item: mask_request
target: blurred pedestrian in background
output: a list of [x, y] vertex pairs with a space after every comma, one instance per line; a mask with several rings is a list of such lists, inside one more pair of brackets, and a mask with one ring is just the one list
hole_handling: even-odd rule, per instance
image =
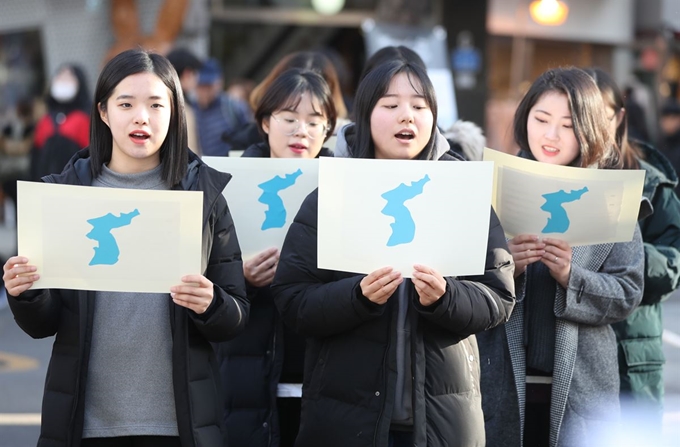
[[195, 103], [198, 74], [202, 66], [201, 62], [190, 50], [183, 48], [176, 48], [171, 51], [166, 56], [177, 72], [185, 99], [185, 110], [187, 125], [188, 146], [196, 154], [201, 154], [197, 130], [195, 111]]
[[60, 173], [70, 159], [76, 152], [89, 145], [90, 131], [90, 115], [92, 103], [84, 71], [81, 67], [75, 64], [63, 64], [51, 79], [46, 99], [47, 113], [38, 121], [35, 132], [31, 161], [31, 178], [36, 181], [46, 175]]
[[224, 90], [223, 75], [217, 59], [210, 59], [204, 63], [199, 72], [195, 101], [196, 122], [202, 154], [208, 156], [228, 156], [232, 145], [223, 139], [223, 135], [229, 135], [240, 130], [245, 126], [253, 122], [252, 113], [246, 104], [229, 96]]

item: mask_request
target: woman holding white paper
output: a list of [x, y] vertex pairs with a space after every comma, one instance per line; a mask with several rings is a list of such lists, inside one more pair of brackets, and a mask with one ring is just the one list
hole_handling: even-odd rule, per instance
[[[482, 391], [488, 445], [521, 446], [581, 446], [600, 445], [607, 430], [616, 426], [619, 413], [619, 390], [616, 339], [610, 324], [625, 319], [636, 307], [642, 298], [644, 257], [639, 228], [636, 228], [632, 242], [596, 245], [573, 248], [557, 238], [544, 238], [525, 234], [514, 237], [508, 244], [516, 265], [515, 280], [518, 302], [508, 324], [478, 335], [482, 364]], [[621, 160], [609, 133], [601, 95], [592, 78], [578, 68], [560, 68], [547, 71], [534, 82], [517, 109], [514, 121], [514, 134], [523, 156], [540, 162], [575, 167], [609, 169], [621, 167]]]
[[[307, 197], [287, 234], [272, 287], [276, 303], [286, 323], [307, 338], [300, 431], [296, 443], [296, 447], [376, 447], [426, 445], [431, 447], [484, 446], [477, 348], [473, 334], [507, 321], [514, 303], [512, 273], [513, 265], [497, 216], [491, 211], [485, 274], [466, 278], [444, 277], [428, 266], [414, 264], [412, 279], [406, 279], [388, 266], [366, 275], [319, 269], [317, 265], [317, 190]], [[352, 157], [409, 160], [453, 160], [448, 145], [438, 145], [436, 127], [437, 107], [433, 87], [423, 67], [401, 60], [388, 62], [373, 69], [360, 83], [355, 100], [356, 123], [346, 129], [347, 144]], [[441, 234], [431, 237], [447, 237], [444, 228]]]
[[[203, 217], [202, 272], [191, 272], [165, 294], [62, 290], [30, 290], [40, 273], [25, 256], [12, 257], [4, 266], [3, 272], [9, 304], [18, 324], [33, 338], [56, 336], [46, 380], [39, 446], [55, 445], [93, 447], [118, 446], [215, 446], [223, 444], [218, 373], [210, 343], [232, 338], [245, 327], [249, 309], [243, 276], [240, 250], [227, 204], [221, 193], [230, 177], [208, 167], [188, 150], [182, 91], [175, 71], [163, 56], [132, 49], [113, 58], [102, 70], [96, 88], [89, 148], [76, 154], [61, 174], [44, 177], [45, 182], [87, 186], [143, 189], [203, 191]], [[144, 277], [144, 259], [140, 259], [140, 277]]]
[[[279, 248], [271, 248], [244, 262], [244, 272], [251, 309], [250, 320], [243, 333], [235, 339], [218, 345], [217, 354], [226, 395], [225, 419], [230, 446], [269, 447], [293, 447], [299, 426], [301, 388], [304, 357], [304, 339], [284, 326], [274, 304], [270, 288], [279, 260]], [[322, 76], [309, 70], [291, 69], [280, 74], [262, 94], [254, 116], [264, 141], [249, 147], [242, 157], [295, 158], [307, 159], [334, 155], [323, 145], [333, 133], [337, 115], [331, 91]]]

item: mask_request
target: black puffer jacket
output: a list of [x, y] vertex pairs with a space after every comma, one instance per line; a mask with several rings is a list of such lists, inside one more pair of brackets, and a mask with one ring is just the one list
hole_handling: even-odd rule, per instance
[[[203, 191], [203, 223], [202, 266], [203, 274], [215, 284], [213, 302], [204, 314], [199, 315], [168, 300], [173, 338], [173, 376], [179, 434], [183, 447], [213, 447], [223, 445], [225, 433], [221, 427], [222, 402], [217, 367], [210, 343], [231, 339], [242, 330], [247, 322], [249, 307], [245, 291], [240, 250], [229, 211], [222, 192], [231, 176], [211, 169], [190, 152], [188, 173], [177, 189]], [[94, 291], [48, 290], [27, 291], [16, 298], [8, 296], [10, 307], [19, 326], [34, 339], [56, 335], [47, 375], [43, 400], [41, 432], [37, 447], [76, 447], [80, 445], [83, 427], [85, 386], [92, 336]], [[44, 181], [62, 184], [91, 185], [89, 151], [85, 149], [74, 156], [62, 174], [45, 177]]]
[[[361, 294], [360, 282], [365, 275], [317, 269], [317, 238], [318, 192], [314, 191], [306, 199], [287, 234], [273, 286], [276, 304], [286, 323], [307, 337], [301, 423], [296, 447], [387, 447], [395, 397], [396, 365], [396, 323], [398, 304], [394, 297], [382, 306], [371, 302]], [[485, 271], [483, 275], [457, 278], [447, 277], [447, 291], [438, 302], [428, 307], [421, 306], [412, 283], [407, 289], [411, 310], [410, 314], [414, 431], [414, 445], [422, 447], [468, 447], [485, 445], [484, 425], [481, 407], [479, 358], [474, 334], [507, 321], [514, 304], [513, 261], [508, 251], [503, 231], [495, 214], [492, 210], [491, 215]], [[450, 160], [450, 156], [445, 154], [439, 159]]]
[[[247, 292], [251, 308], [249, 321], [243, 333], [232, 341], [216, 344], [217, 355], [222, 381], [225, 385], [225, 409], [224, 418], [227, 429], [229, 447], [278, 447], [280, 443], [279, 421], [276, 402], [278, 382], [291, 383], [301, 383], [303, 371], [304, 338], [285, 328], [275, 307], [272, 294], [269, 286], [257, 287], [247, 286]], [[270, 148], [266, 142], [251, 145], [241, 157], [270, 158]], [[333, 156], [333, 152], [323, 147], [318, 156]]]

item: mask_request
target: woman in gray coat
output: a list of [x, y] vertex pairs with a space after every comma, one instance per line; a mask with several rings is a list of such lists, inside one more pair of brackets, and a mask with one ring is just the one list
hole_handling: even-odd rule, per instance
[[[619, 383], [616, 338], [610, 324], [623, 320], [636, 308], [642, 299], [644, 254], [640, 233], [637, 227], [631, 242], [572, 247], [564, 241], [521, 234], [508, 242], [516, 265], [515, 274], [517, 304], [507, 324], [478, 335], [482, 370], [482, 392], [488, 446], [547, 446], [554, 447], [602, 445], [602, 437], [615, 431], [619, 413]], [[518, 107], [514, 122], [515, 140], [523, 151], [521, 155], [545, 163], [594, 168], [619, 168], [621, 164], [608, 133], [601, 95], [593, 80], [579, 68], [563, 68], [547, 71], [534, 83]]]

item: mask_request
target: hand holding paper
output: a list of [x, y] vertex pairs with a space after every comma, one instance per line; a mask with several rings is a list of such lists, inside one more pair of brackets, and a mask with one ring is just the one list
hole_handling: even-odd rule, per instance
[[30, 289], [34, 282], [39, 279], [39, 275], [34, 273], [37, 271], [37, 267], [32, 265], [28, 265], [28, 259], [24, 257], [16, 256], [10, 258], [3, 267], [3, 280], [10, 296], [16, 297], [27, 290]]
[[243, 263], [244, 276], [248, 284], [249, 284], [255, 287], [263, 287], [271, 284], [273, 280], [279, 260], [280, 252], [278, 248], [273, 247], [258, 253], [255, 257]]
[[172, 298], [175, 304], [188, 308], [198, 314], [203, 314], [208, 308], [212, 302], [214, 289], [212, 282], [202, 275], [188, 275], [182, 278], [183, 285], [174, 286], [170, 288]]
[[414, 267], [414, 271], [412, 280], [418, 294], [422, 306], [430, 306], [439, 300], [444, 294], [446, 290], [446, 280], [435, 270], [425, 266], [416, 264]]
[[545, 252], [545, 243], [535, 235], [522, 234], [516, 236], [508, 241], [508, 247], [513, 257], [513, 260], [515, 264], [514, 277], [516, 278], [525, 272], [527, 266], [537, 261], [541, 260]]
[[371, 273], [362, 279], [360, 285], [363, 295], [371, 301], [377, 304], [385, 304], [397, 288], [403, 281], [400, 271], [394, 271], [392, 267], [384, 267]]
[[572, 251], [571, 247], [567, 242], [556, 239], [548, 238], [543, 239], [546, 246], [542, 261], [549, 269], [551, 275], [560, 285], [566, 289], [568, 285], [569, 278], [571, 267]]

